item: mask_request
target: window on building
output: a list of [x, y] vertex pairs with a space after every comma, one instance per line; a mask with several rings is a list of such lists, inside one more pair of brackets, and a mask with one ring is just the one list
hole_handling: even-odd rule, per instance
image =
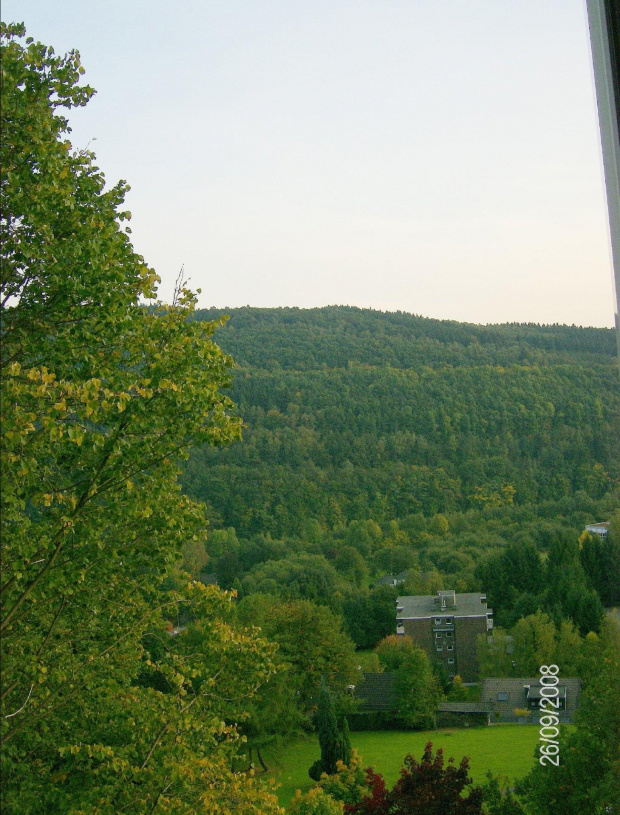
[[449, 658], [448, 661], [449, 664], [454, 664], [455, 661], [454, 658]]
[[447, 648], [448, 651], [452, 651], [454, 650], [454, 646], [452, 645], [448, 645]]
[[439, 645], [438, 644], [436, 649], [438, 652], [443, 651], [443, 646]]
[[441, 633], [436, 633], [435, 635], [436, 639], [441, 639], [442, 635]]
[[499, 692], [497, 695], [497, 700], [501, 702], [505, 702], [509, 700], [509, 694], [506, 692]]
[[446, 636], [449, 637], [453, 637], [453, 633], [452, 631], [448, 631], [447, 633], [446, 631]]
[[453, 625], [453, 619], [451, 618], [446, 618], [446, 625]]
[[435, 625], [440, 625], [441, 623], [441, 618], [435, 618]]

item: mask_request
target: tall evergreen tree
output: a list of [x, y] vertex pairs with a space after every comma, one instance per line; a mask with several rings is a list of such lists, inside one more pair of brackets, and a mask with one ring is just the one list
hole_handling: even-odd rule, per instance
[[350, 764], [352, 751], [348, 721], [346, 716], [342, 717], [340, 736], [340, 760], [347, 766]]
[[336, 772], [336, 765], [341, 749], [341, 740], [332, 697], [324, 678], [321, 684], [318, 704], [317, 719], [317, 725], [321, 755], [322, 771], [330, 775]]
[[351, 747], [348, 724], [345, 716], [339, 728], [332, 695], [324, 678], [321, 681], [316, 719], [321, 756], [309, 769], [309, 776], [318, 781], [322, 773], [332, 775], [336, 773], [338, 760], [347, 765], [351, 757]]

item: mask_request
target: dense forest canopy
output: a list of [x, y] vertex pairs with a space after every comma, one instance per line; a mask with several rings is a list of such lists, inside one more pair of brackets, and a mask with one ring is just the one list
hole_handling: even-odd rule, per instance
[[212, 320], [224, 315], [230, 315], [229, 329], [220, 336], [222, 347], [232, 354], [239, 366], [263, 368], [279, 367], [296, 370], [330, 367], [347, 367], [350, 362], [406, 368], [421, 366], [496, 364], [506, 365], [512, 362], [549, 364], [555, 362], [605, 362], [616, 354], [614, 330], [574, 326], [526, 324], [480, 325], [428, 318], [401, 312], [384, 312], [345, 306], [334, 306], [311, 309], [289, 308], [248, 308], [197, 310], [195, 319]]
[[[562, 326], [516, 325], [477, 326], [346, 307], [311, 309], [230, 309], [230, 321], [218, 338], [222, 348], [233, 355], [238, 366], [231, 394], [245, 423], [244, 443], [225, 451], [195, 450], [184, 477], [189, 494], [206, 501], [219, 521], [245, 535], [267, 532], [277, 536], [299, 534], [303, 519], [314, 519], [327, 528], [369, 517], [381, 523], [419, 513], [428, 516], [490, 506], [540, 504], [581, 494], [598, 501], [615, 489], [620, 471], [620, 392], [614, 358], [615, 344], [613, 330]], [[223, 311], [209, 310], [196, 313], [201, 320], [220, 317]]]

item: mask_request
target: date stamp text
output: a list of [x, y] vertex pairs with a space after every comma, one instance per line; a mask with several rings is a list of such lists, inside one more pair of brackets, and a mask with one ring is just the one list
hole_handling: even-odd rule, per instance
[[541, 743], [539, 761], [541, 765], [551, 764], [559, 768], [559, 715], [560, 703], [558, 685], [558, 677], [559, 669], [557, 665], [543, 665], [539, 668], [541, 675], [540, 682], [542, 686], [540, 692], [541, 696], [539, 707], [543, 713], [540, 717], [540, 739]]

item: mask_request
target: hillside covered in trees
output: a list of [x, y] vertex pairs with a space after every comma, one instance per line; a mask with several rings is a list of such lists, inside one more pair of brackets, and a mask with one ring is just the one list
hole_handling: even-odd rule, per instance
[[[482, 326], [432, 320], [401, 313], [385, 313], [342, 307], [313, 309], [231, 309], [229, 325], [218, 332], [217, 341], [235, 360], [237, 368], [231, 395], [245, 423], [244, 443], [225, 450], [196, 450], [183, 478], [190, 495], [205, 500], [222, 526], [233, 526], [239, 534], [300, 535], [305, 523], [316, 521], [328, 530], [367, 517], [379, 522], [513, 504], [518, 507], [565, 501], [568, 508], [585, 499], [601, 501], [618, 485], [620, 453], [620, 391], [614, 355], [615, 344], [612, 330], [561, 326], [514, 325]], [[214, 320], [222, 311], [199, 311], [197, 318]]]
[[[216, 339], [237, 362], [231, 395], [244, 422], [244, 441], [227, 449], [203, 448], [193, 450], [181, 479], [190, 497], [206, 502], [212, 527], [202, 564], [224, 587], [237, 589], [241, 597], [257, 593], [321, 604], [344, 616], [345, 628], [359, 648], [372, 647], [394, 627], [391, 590], [372, 586], [386, 573], [409, 573], [402, 593], [431, 593], [440, 588], [487, 592], [498, 625], [511, 627], [523, 616], [540, 611], [551, 614], [557, 627], [567, 618], [583, 633], [598, 629], [603, 607], [620, 602], [620, 556], [617, 544], [579, 539], [587, 522], [611, 518], [618, 507], [620, 395], [612, 330], [534, 325], [479, 326], [343, 307], [316, 309], [235, 309]], [[223, 316], [220, 311], [197, 311], [197, 319], [212, 320]]]

